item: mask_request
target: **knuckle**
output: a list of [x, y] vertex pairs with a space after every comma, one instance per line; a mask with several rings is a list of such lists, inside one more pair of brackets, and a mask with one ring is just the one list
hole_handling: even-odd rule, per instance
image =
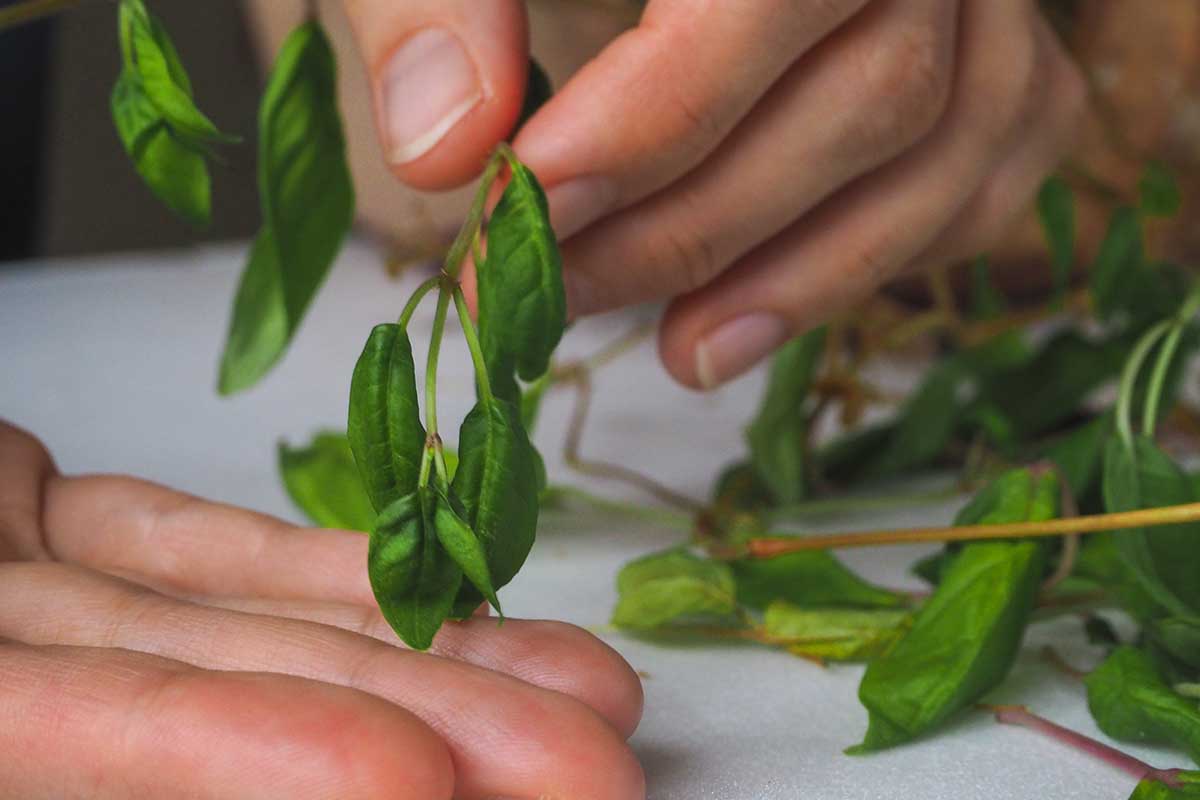
[[672, 223], [643, 230], [646, 250], [645, 261], [654, 274], [665, 274], [667, 286], [653, 287], [655, 294], [666, 293], [672, 294], [690, 292], [703, 286], [719, 273], [722, 265], [710, 231], [704, 229], [685, 194], [676, 201], [680, 211]]
[[951, 52], [937, 30], [915, 29], [893, 33], [883, 46], [872, 50], [866, 59], [863, 69], [863, 76], [873, 111], [866, 127], [866, 135], [872, 144], [901, 149], [918, 141], [932, 130], [942, 118], [948, 106], [952, 88]]

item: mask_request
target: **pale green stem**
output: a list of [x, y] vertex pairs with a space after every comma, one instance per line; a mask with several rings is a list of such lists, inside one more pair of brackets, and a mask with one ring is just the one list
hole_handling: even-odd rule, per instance
[[659, 524], [686, 532], [690, 532], [694, 522], [691, 515], [666, 509], [613, 500], [596, 495], [575, 486], [555, 484], [546, 488], [546, 494], [552, 496], [556, 495], [585, 503], [599, 510], [636, 518]]
[[1170, 332], [1161, 349], [1150, 379], [1143, 410], [1143, 433], [1152, 436], [1156, 426], [1161, 398], [1167, 375], [1184, 332], [1200, 305], [1200, 288], [1194, 288], [1183, 305]]
[[480, 181], [473, 203], [463, 224], [445, 259], [443, 270], [453, 281], [458, 279], [462, 263], [480, 229], [489, 193], [503, 163], [501, 155], [502, 144], [493, 153], [486, 166]]
[[1132, 401], [1138, 375], [1144, 362], [1153, 348], [1167, 332], [1172, 324], [1172, 320], [1165, 320], [1149, 330], [1136, 344], [1127, 360], [1122, 373], [1116, 411], [1116, 424], [1117, 430], [1126, 447], [1132, 450], [1134, 441], [1131, 416]]
[[434, 276], [420, 284], [414, 291], [403, 310], [399, 318], [398, 323], [401, 327], [407, 330], [408, 325], [419, 304], [430, 291], [438, 286], [441, 280], [441, 276]]
[[436, 397], [438, 361], [451, 292], [444, 285], [440, 291], [430, 341], [426, 367], [426, 409], [425, 407], [427, 435], [432, 441], [438, 437]]
[[456, 286], [454, 290], [454, 300], [457, 312], [473, 363], [481, 401], [485, 405], [491, 407], [494, 398], [490, 384], [490, 380], [485, 359], [477, 332], [469, 313], [463, 293], [460, 286]]

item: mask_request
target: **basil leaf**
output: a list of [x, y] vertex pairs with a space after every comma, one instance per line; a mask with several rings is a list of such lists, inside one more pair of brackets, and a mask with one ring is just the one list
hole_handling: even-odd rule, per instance
[[1158, 162], [1150, 162], [1146, 167], [1139, 181], [1140, 208], [1145, 215], [1156, 217], [1171, 217], [1179, 212], [1182, 202], [1180, 190], [1173, 176], [1166, 166]]
[[290, 497], [316, 526], [369, 532], [377, 515], [363, 485], [347, 438], [343, 433], [319, 432], [307, 446], [293, 448], [282, 441], [278, 446], [278, 466], [285, 487]]
[[1180, 695], [1163, 681], [1151, 656], [1127, 645], [1115, 649], [1103, 663], [1085, 678], [1089, 708], [1097, 724], [1104, 733], [1116, 739], [1151, 744], [1169, 744], [1184, 750], [1195, 761], [1200, 761], [1200, 711], [1195, 702]]
[[337, 102], [335, 57], [319, 24], [311, 22], [299, 26], [286, 40], [278, 56], [260, 105], [258, 171], [260, 199], [264, 220], [238, 288], [229, 334], [220, 369], [219, 391], [226, 395], [251, 387], [279, 360], [327, 273], [354, 218], [354, 193], [345, 152], [345, 141]]
[[[1132, 576], [1148, 596], [1165, 611], [1173, 615], [1186, 616], [1200, 609], [1200, 582], [1195, 581], [1200, 572], [1200, 551], [1196, 547], [1200, 524], [1181, 524], [1147, 529], [1126, 530], [1111, 535], [1117, 549]], [[1122, 440], [1111, 436], [1106, 449], [1103, 482], [1105, 508], [1110, 513], [1137, 510], [1193, 502], [1196, 497], [1186, 474], [1146, 436], [1136, 438], [1133, 449], [1127, 448]]]
[[[1047, 545], [1036, 541], [980, 542], [964, 546], [945, 571], [933, 595], [917, 613], [911, 629], [888, 654], [870, 663], [860, 685], [859, 698], [870, 713], [869, 728], [862, 743], [846, 752], [857, 754], [897, 746], [937, 727], [999, 683], [1010, 670], [1035, 601], [1047, 558]], [[1028, 470], [1014, 470], [1001, 476], [978, 495], [956, 518], [956, 524], [994, 524], [1051, 519], [1057, 512], [1058, 483], [1053, 474], [1037, 475]]]
[[398, 499], [381, 512], [371, 532], [368, 557], [368, 574], [376, 600], [385, 619], [401, 639], [413, 649], [427, 650], [445, 619], [449, 616], [462, 580], [462, 572], [437, 540], [434, 516], [436, 501], [429, 488], [425, 488]]
[[435, 507], [433, 518], [437, 539], [449, 556], [478, 591], [504, 617], [493, 587], [484, 547], [476, 535], [454, 509], [448, 496], [440, 490], [434, 490]]
[[1136, 211], [1124, 206], [1113, 213], [1108, 228], [1090, 272], [1090, 290], [1097, 315], [1102, 319], [1109, 317], [1118, 308], [1124, 305], [1131, 283], [1135, 283], [1144, 263], [1144, 252], [1141, 226]]
[[496, 589], [502, 588], [515, 576], [532, 548], [536, 531], [538, 512], [538, 481], [532, 449], [516, 408], [505, 400], [494, 398], [491, 403], [478, 402], [462, 423], [459, 438], [459, 464], [451, 486], [452, 495], [460, 499], [464, 508], [464, 518], [483, 544], [493, 584]]
[[1168, 617], [1150, 621], [1144, 630], [1146, 638], [1171, 657], [1192, 670], [1200, 671], [1200, 615], [1186, 617]]
[[1139, 782], [1129, 800], [1195, 800], [1200, 797], [1200, 772], [1181, 771], [1174, 773], [1173, 777], [1180, 785], [1176, 787], [1169, 786], [1155, 778], [1145, 778]]
[[1050, 250], [1055, 300], [1056, 305], [1060, 305], [1069, 283], [1074, 259], [1075, 237], [1075, 213], [1073, 196], [1069, 187], [1061, 177], [1053, 176], [1044, 182], [1037, 196], [1037, 207], [1039, 219]]
[[[561, 258], [549, 218], [545, 196], [533, 173], [514, 159], [510, 159], [512, 177], [487, 225], [487, 251], [484, 264], [477, 269], [480, 336], [490, 371], [495, 371], [493, 362], [500, 353], [508, 353], [517, 372], [525, 381], [535, 380], [547, 371], [552, 353], [563, 335], [566, 319], [566, 304], [561, 272]], [[507, 397], [504, 392], [497, 390], [498, 396]]]
[[375, 508], [380, 512], [417, 488], [425, 445], [426, 433], [420, 421], [412, 350], [406, 331], [398, 324], [380, 324], [373, 329], [356, 364], [351, 383], [347, 434], [363, 485]]
[[809, 609], [801, 608], [784, 601], [777, 601], [767, 607], [764, 617], [764, 630], [773, 643], [787, 647], [794, 654], [823, 660], [846, 661], [861, 661], [885, 655], [898, 641], [911, 623], [912, 616], [908, 611], [886, 610]]
[[795, 504], [807, 495], [806, 469], [808, 442], [808, 426], [804, 405], [824, 348], [825, 328], [819, 328], [793, 340], [778, 351], [773, 358], [766, 391], [758, 413], [745, 432], [751, 455], [751, 462], [763, 484], [768, 487], [778, 504]]
[[753, 608], [765, 608], [777, 599], [804, 607], [845, 606], [864, 608], [892, 608], [902, 605], [904, 601], [900, 596], [867, 583], [827, 551], [801, 551], [767, 559], [742, 559], [729, 563], [736, 580], [738, 601]]
[[619, 598], [612, 617], [612, 625], [633, 629], [651, 629], [685, 617], [702, 616], [727, 616], [736, 610], [736, 589], [733, 576], [728, 567], [721, 563], [698, 557], [680, 547], [642, 557], [625, 565], [618, 574], [617, 585]]

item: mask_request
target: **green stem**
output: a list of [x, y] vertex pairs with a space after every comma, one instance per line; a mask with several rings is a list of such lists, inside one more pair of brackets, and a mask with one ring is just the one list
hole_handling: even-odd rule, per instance
[[500, 146], [493, 153], [486, 166], [482, 176], [472, 205], [462, 226], [445, 258], [443, 270], [448, 277], [456, 281], [460, 273], [462, 263], [480, 229], [489, 193], [503, 163]]
[[429, 292], [440, 284], [441, 275], [430, 278], [419, 285], [414, 291], [407, 302], [399, 318], [398, 323], [401, 327], [407, 330], [408, 325], [412, 317], [420, 303]]
[[578, 487], [561, 484], [550, 485], [546, 490], [547, 495], [577, 500], [600, 510], [640, 519], [678, 529], [684, 532], [690, 532], [693, 525], [692, 515], [662, 508], [618, 501], [596, 495]]
[[440, 290], [430, 341], [426, 367], [426, 409], [425, 407], [427, 435], [431, 441], [436, 441], [438, 436], [436, 398], [438, 358], [446, 320], [451, 291], [447, 286], [443, 285]]
[[1192, 290], [1180, 310], [1167, 338], [1164, 342], [1150, 378], [1143, 410], [1143, 432], [1148, 435], [1152, 435], [1156, 427], [1162, 395], [1166, 382], [1166, 378], [1185, 329], [1200, 306], [1200, 286]]
[[1133, 434], [1131, 416], [1132, 401], [1138, 375], [1144, 362], [1153, 348], [1167, 332], [1172, 324], [1172, 320], [1164, 320], [1146, 332], [1136, 344], [1127, 360], [1122, 373], [1116, 410], [1116, 429], [1127, 448], [1133, 449]]
[[0, 30], [11, 28], [34, 21], [43, 17], [58, 13], [78, 4], [82, 0], [30, 0], [0, 10]]
[[433, 449], [427, 446], [423, 451], [422, 459], [419, 474], [418, 487], [425, 488], [428, 484], [431, 466], [433, 461]]
[[490, 384], [490, 380], [480, 341], [475, 327], [470, 315], [461, 286], [456, 286], [454, 290], [454, 300], [457, 313], [472, 359], [481, 402], [486, 406], [492, 406], [494, 398]]

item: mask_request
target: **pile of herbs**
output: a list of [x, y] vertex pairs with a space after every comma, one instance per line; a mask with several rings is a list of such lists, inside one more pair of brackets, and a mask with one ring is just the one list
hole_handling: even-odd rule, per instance
[[[1179, 193], [1164, 168], [1148, 166], [1137, 197], [1115, 210], [1082, 292], [1071, 287], [1076, 251], [1072, 190], [1059, 178], [1048, 179], [1038, 198], [1055, 285], [1043, 308], [1010, 310], [982, 258], [972, 265], [968, 307], [960, 308], [942, 272], [931, 277], [935, 309], [877, 325], [872, 314], [855, 314], [795, 339], [775, 356], [761, 406], [746, 428], [747, 458], [723, 470], [707, 503], [688, 498], [626, 467], [589, 461], [578, 453], [592, 371], [638, 341], [636, 333], [589, 360], [555, 365], [551, 357], [566, 325], [561, 265], [542, 190], [532, 174], [503, 143], [488, 162], [473, 205], [438, 274], [421, 284], [397, 317], [372, 328], [352, 374], [347, 432], [322, 432], [304, 447], [279, 446], [279, 467], [288, 492], [317, 525], [370, 532], [368, 573], [384, 617], [410, 646], [427, 648], [445, 620], [467, 616], [516, 576], [533, 544], [540, 505], [575, 497], [644, 515], [657, 514], [548, 484], [542, 459], [529, 437], [545, 391], [574, 388], [578, 401], [565, 461], [585, 473], [632, 482], [685, 513], [688, 531], [680, 546], [632, 561], [618, 574], [613, 624], [649, 635], [670, 632], [749, 640], [815, 661], [865, 662], [859, 695], [870, 725], [850, 753], [869, 753], [931, 735], [1004, 682], [1027, 628], [1047, 613], [1076, 612], [1109, 655], [1085, 676], [1088, 705], [1100, 728], [1113, 739], [1171, 745], [1200, 762], [1200, 482], [1161, 445], [1164, 426], [1200, 432], [1196, 414], [1181, 394], [1185, 365], [1196, 348], [1200, 285], [1190, 271], [1149, 257], [1143, 228], [1179, 209]], [[261, 101], [257, 137], [262, 222], [236, 293], [217, 387], [225, 395], [255, 386], [282, 357], [343, 243], [355, 211], [337, 95], [335, 58], [319, 21], [312, 17], [292, 32], [278, 54]], [[221, 131], [197, 106], [186, 70], [166, 31], [141, 0], [120, 0], [117, 37], [123, 65], [110, 99], [117, 133], [149, 189], [182, 218], [202, 227], [211, 216], [210, 166], [242, 140]], [[949, 528], [806, 537], [787, 524], [842, 491], [863, 492], [901, 475], [949, 469], [977, 490]], [[1135, 799], [1200, 797], [1200, 773], [1157, 769], [1017, 707], [995, 707], [999, 721], [1031, 727], [1138, 776]], [[477, 402], [460, 426], [456, 451], [443, 445], [437, 414], [438, 356], [451, 304], [459, 318], [475, 369]], [[945, 542], [940, 551], [912, 566], [930, 590], [917, 596], [875, 586], [852, 572], [830, 552], [841, 547], [913, 541]], [[917, 340], [934, 342], [938, 354], [916, 387], [882, 422], [862, 424], [864, 409], [893, 400], [862, 377], [862, 367]], [[435, 294], [422, 403], [418, 395], [409, 326], [419, 302]], [[469, 256], [478, 274], [478, 326], [470, 317], [458, 277]], [[5, 10], [2, 27], [70, 3], [32, 2]], [[531, 63], [525, 117], [549, 94], [545, 75]], [[814, 437], [818, 421], [838, 410], [844, 432], [829, 442]], [[1118, 613], [1137, 623], [1137, 635], [1121, 642], [1104, 615]], [[497, 180], [505, 185], [490, 213], [487, 200]]]

